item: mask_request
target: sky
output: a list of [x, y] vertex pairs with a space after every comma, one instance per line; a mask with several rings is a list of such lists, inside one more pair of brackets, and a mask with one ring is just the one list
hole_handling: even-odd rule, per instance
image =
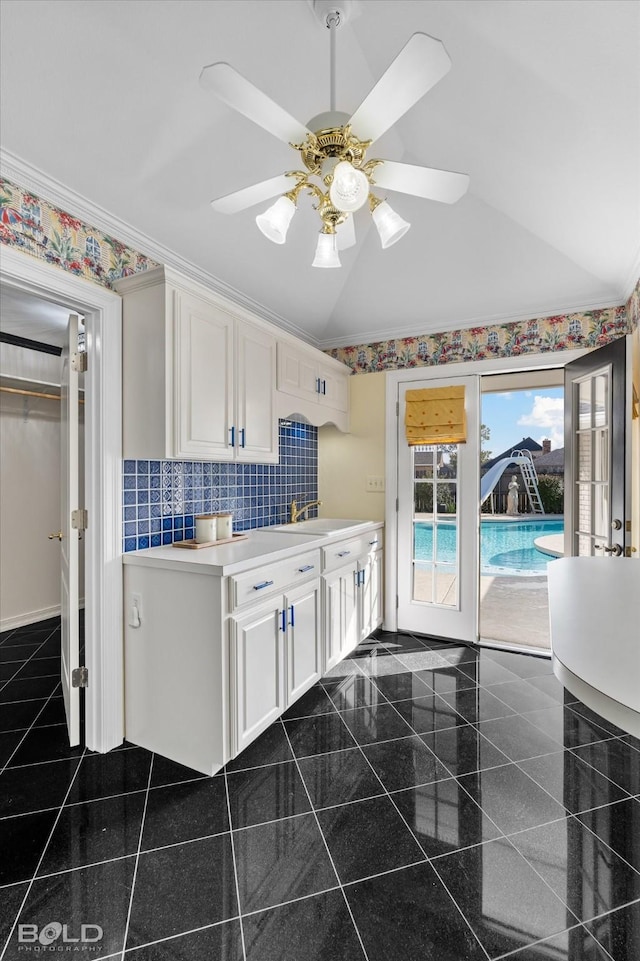
[[516, 446], [525, 437], [530, 436], [541, 444], [543, 439], [550, 438], [552, 451], [564, 446], [563, 430], [564, 414], [563, 387], [532, 390], [511, 391], [503, 393], [488, 393], [482, 395], [482, 408], [481, 421], [490, 428], [490, 439], [484, 446], [495, 456], [508, 448]]

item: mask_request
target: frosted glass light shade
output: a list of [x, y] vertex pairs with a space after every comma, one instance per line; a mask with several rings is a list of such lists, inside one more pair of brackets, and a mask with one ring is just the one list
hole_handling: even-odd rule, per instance
[[286, 235], [291, 221], [296, 211], [296, 207], [292, 200], [283, 195], [269, 208], [263, 213], [256, 217], [256, 224], [263, 234], [270, 240], [278, 244], [284, 244], [286, 240]]
[[376, 226], [380, 237], [382, 248], [385, 249], [397, 242], [409, 229], [411, 225], [407, 222], [390, 207], [386, 201], [382, 201], [372, 212], [372, 218]]
[[321, 232], [319, 235], [314, 261], [312, 267], [331, 268], [341, 267], [341, 265], [338, 254], [335, 234], [326, 234]]
[[330, 201], [339, 210], [346, 212], [353, 212], [361, 208], [368, 199], [369, 189], [369, 183], [364, 173], [356, 168], [349, 161], [342, 161], [335, 165], [333, 173], [333, 179], [330, 189]]

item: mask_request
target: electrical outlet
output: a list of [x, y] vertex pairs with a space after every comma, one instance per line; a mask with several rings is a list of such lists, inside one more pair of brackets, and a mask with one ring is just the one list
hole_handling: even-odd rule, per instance
[[365, 490], [369, 492], [384, 492], [385, 486], [384, 477], [380, 476], [368, 475], [366, 478]]

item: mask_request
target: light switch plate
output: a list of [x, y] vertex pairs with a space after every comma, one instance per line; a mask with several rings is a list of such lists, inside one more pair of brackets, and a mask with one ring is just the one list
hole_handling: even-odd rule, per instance
[[384, 492], [385, 486], [384, 477], [376, 475], [367, 475], [365, 489], [369, 492]]

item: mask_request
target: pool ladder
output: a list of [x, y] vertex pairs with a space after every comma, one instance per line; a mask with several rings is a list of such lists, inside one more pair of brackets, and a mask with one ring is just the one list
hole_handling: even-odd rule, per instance
[[532, 513], [545, 513], [543, 505], [540, 496], [537, 480], [537, 473], [530, 450], [512, 450], [511, 457], [519, 464], [525, 488]]

